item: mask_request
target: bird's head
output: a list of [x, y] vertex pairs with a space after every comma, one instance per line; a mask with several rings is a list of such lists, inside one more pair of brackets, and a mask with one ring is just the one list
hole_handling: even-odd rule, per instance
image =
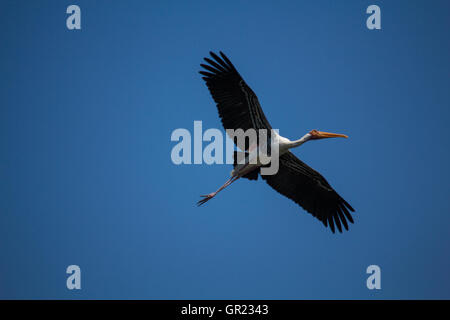
[[327, 138], [337, 138], [339, 137], [344, 138], [348, 138], [348, 136], [343, 134], [332, 133], [319, 131], [314, 129], [309, 132], [310, 138], [312, 140], [322, 139]]

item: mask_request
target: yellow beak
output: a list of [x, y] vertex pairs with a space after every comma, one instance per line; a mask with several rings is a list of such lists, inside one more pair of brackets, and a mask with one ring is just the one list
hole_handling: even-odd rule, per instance
[[327, 132], [317, 131], [317, 137], [320, 138], [337, 138], [339, 137], [344, 138], [348, 138], [348, 136], [343, 134], [331, 133]]

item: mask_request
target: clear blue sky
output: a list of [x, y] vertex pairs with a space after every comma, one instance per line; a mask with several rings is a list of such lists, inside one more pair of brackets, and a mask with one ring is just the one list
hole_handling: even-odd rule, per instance
[[[8, 1], [0, 2], [0, 240], [0, 298], [110, 298], [137, 299], [212, 298], [311, 299], [450, 298], [450, 213], [449, 190], [450, 50], [448, 33], [450, 26], [448, 1]], [[215, 105], [197, 71], [203, 58], [211, 50], [226, 52], [258, 97], [271, 124], [290, 139], [298, 138], [311, 129], [347, 133], [350, 139], [311, 142], [293, 152], [323, 175], [356, 210], [355, 223], [347, 233], [335, 235], [295, 204], [278, 194], [262, 181], [239, 181], [201, 209], [194, 206], [200, 195], [214, 190], [228, 178], [231, 167], [223, 165], [174, 166], [170, 158], [172, 131], [177, 128], [192, 129], [194, 120], [202, 120], [204, 128], [221, 128]], [[82, 269], [82, 290], [70, 292], [66, 287], [66, 266], [77, 263]], [[69, 31], [66, 27], [66, 7], [78, 3], [82, 12], [82, 31]], [[365, 27], [366, 9], [371, 3], [381, 6], [382, 30], [370, 31]], [[366, 267], [374, 263], [382, 267], [381, 291], [371, 291], [366, 288]]]

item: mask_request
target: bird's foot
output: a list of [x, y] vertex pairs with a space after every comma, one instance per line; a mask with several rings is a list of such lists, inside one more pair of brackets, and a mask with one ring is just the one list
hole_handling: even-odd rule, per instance
[[212, 192], [214, 193], [211, 193], [207, 195], [202, 195], [200, 196], [204, 198], [202, 199], [197, 202], [197, 206], [200, 206], [208, 201], [213, 198], [216, 194], [216, 192]]

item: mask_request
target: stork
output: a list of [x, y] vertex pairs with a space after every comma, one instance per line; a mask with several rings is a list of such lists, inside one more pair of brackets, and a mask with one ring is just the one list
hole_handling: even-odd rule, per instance
[[[238, 146], [243, 150], [245, 161], [241, 164], [237, 159], [238, 152], [235, 153], [235, 164], [230, 178], [215, 192], [206, 195], [196, 204], [200, 206], [215, 197], [219, 192], [239, 179], [244, 178], [251, 180], [257, 180], [259, 175], [275, 190], [286, 197], [292, 200], [323, 223], [325, 227], [329, 226], [332, 232], [335, 233], [335, 225], [340, 233], [343, 227], [348, 231], [348, 222], [354, 223], [351, 213], [355, 210], [331, 186], [322, 175], [297, 158], [289, 149], [300, 146], [309, 141], [327, 138], [347, 138], [347, 135], [326, 132], [315, 130], [311, 130], [298, 140], [292, 141], [277, 134], [279, 146], [279, 162], [278, 173], [271, 175], [262, 175], [259, 171], [261, 163], [250, 163], [248, 154], [255, 147], [252, 143]], [[259, 130], [263, 129], [273, 132], [271, 126], [265, 116], [256, 95], [243, 79], [234, 66], [224, 53], [220, 52], [220, 56], [210, 51], [211, 58], [203, 58], [209, 64], [200, 64], [205, 69], [199, 72], [206, 84], [217, 106], [220, 118], [225, 129], [241, 129], [245, 131], [249, 129]]]

